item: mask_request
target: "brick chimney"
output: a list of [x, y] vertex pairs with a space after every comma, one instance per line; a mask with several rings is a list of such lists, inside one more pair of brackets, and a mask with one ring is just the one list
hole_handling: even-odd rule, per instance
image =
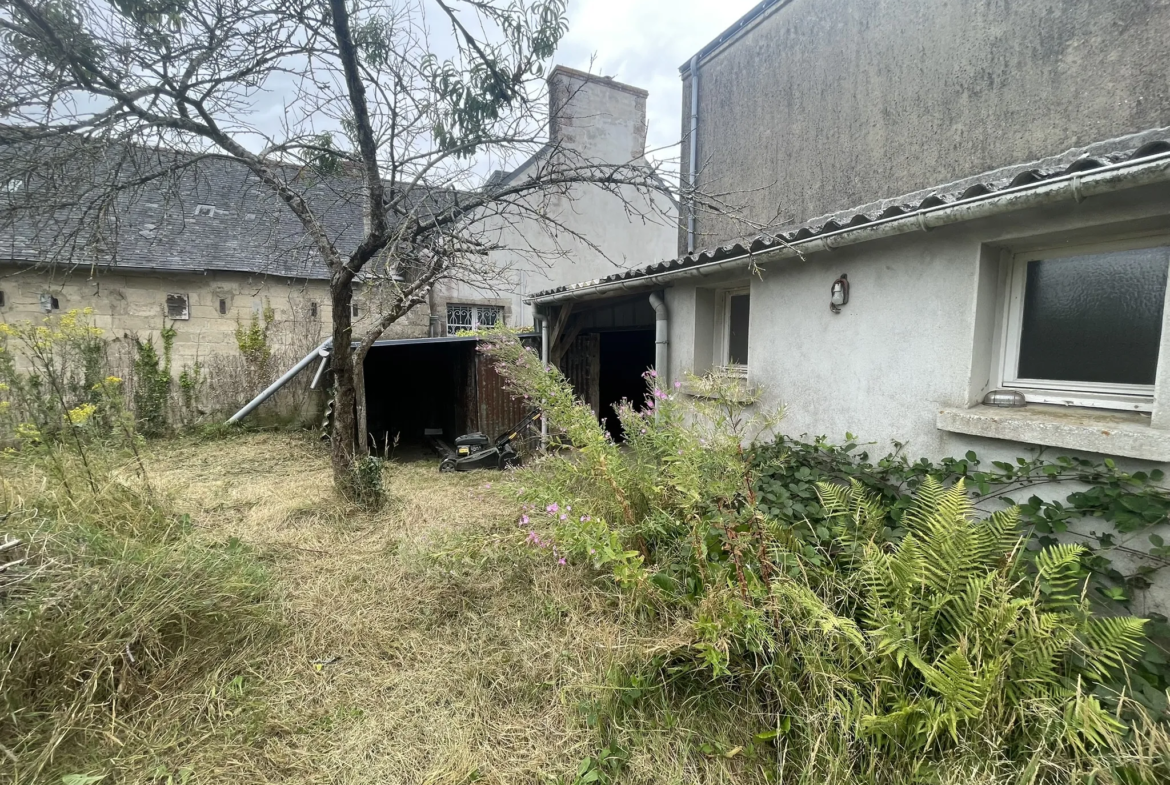
[[644, 155], [647, 131], [646, 108], [647, 91], [600, 76], [557, 65], [548, 76], [550, 110], [549, 139], [589, 158], [615, 164], [641, 159]]

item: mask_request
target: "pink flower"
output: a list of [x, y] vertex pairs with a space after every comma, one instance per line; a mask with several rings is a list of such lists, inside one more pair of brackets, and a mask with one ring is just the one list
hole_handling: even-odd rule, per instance
[[647, 399], [647, 407], [651, 409], [653, 409], [655, 405], [655, 403], [653, 399], [649, 399], [648, 401]]
[[529, 516], [526, 514], [521, 516], [520, 523], [522, 525], [527, 525], [529, 522]]
[[566, 564], [566, 560], [563, 556], [558, 560], [557, 564], [563, 566]]
[[558, 512], [559, 508], [558, 503], [553, 503], [546, 506], [546, 511], [550, 513], [554, 513]]
[[667, 400], [667, 394], [660, 389], [654, 388], [653, 395], [657, 398], [661, 400]]
[[559, 517], [560, 520], [565, 520], [567, 519], [567, 515], [562, 513]]
[[681, 388], [681, 381], [676, 380], [673, 384], [676, 390]]
[[590, 548], [589, 552], [591, 556], [592, 555], [596, 554], [596, 550], [594, 548]]
[[646, 378], [657, 378], [658, 375], [656, 369], [649, 369], [642, 375]]
[[587, 522], [591, 520], [590, 516], [588, 515], [582, 515], [580, 518], [580, 522]]
[[492, 483], [486, 483], [484, 486], [485, 489], [489, 489], [492, 487], [491, 484]]

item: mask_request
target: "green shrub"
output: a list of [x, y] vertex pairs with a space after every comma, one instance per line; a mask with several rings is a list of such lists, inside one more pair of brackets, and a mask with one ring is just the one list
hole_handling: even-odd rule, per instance
[[[545, 458], [523, 476], [525, 509], [520, 521], [531, 547], [546, 549], [559, 563], [578, 562], [611, 577], [644, 615], [673, 620], [674, 633], [627, 674], [645, 701], [657, 690], [691, 706], [715, 685], [739, 696], [753, 695], [764, 725], [753, 730], [757, 747], [774, 747], [776, 780], [822, 782], [1044, 781], [1157, 782], [1170, 775], [1170, 740], [1129, 697], [1125, 671], [1143, 652], [1143, 620], [1095, 616], [1085, 598], [1087, 571], [1082, 548], [1060, 544], [1030, 552], [1015, 508], [976, 521], [962, 480], [947, 486], [923, 472], [912, 493], [874, 494], [858, 482], [821, 483], [783, 451], [748, 448], [775, 424], [776, 416], [754, 413], [752, 397], [739, 380], [716, 376], [661, 390], [649, 371], [647, 400], [618, 406], [627, 443], [615, 446], [559, 373], [500, 331], [485, 347], [514, 391], [533, 400], [576, 450]], [[762, 481], [794, 472], [816, 498], [782, 499]], [[1158, 739], [1159, 751], [1133, 743], [1134, 735]], [[612, 711], [630, 709], [623, 699]]]

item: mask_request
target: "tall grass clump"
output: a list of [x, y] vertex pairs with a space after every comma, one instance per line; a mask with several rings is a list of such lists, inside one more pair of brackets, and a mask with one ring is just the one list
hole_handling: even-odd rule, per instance
[[1059, 544], [1036, 549], [1022, 531], [1014, 507], [979, 520], [960, 481], [947, 486], [928, 476], [893, 527], [888, 511], [858, 483], [821, 483], [816, 488], [827, 516], [815, 522], [776, 515], [757, 499], [758, 476], [787, 458], [772, 449], [763, 460], [752, 445], [773, 430], [780, 413], [762, 413], [741, 380], [716, 375], [663, 387], [649, 370], [646, 400], [618, 407], [626, 444], [615, 445], [561, 375], [501, 330], [485, 347], [514, 390], [543, 408], [551, 429], [574, 448], [545, 458], [523, 476], [525, 509], [520, 519], [527, 542], [563, 564], [577, 563], [621, 588], [647, 629], [673, 631], [620, 669], [607, 712], [614, 727], [630, 727], [654, 718], [670, 723], [702, 706], [751, 705], [744, 743], [721, 753], [761, 769], [769, 781], [822, 783], [1156, 783], [1170, 781], [1170, 735], [1130, 696], [1126, 675], [1145, 647], [1144, 619], [1098, 616], [1088, 602], [1082, 547]]
[[132, 474], [97, 473], [92, 491], [79, 482], [68, 493], [53, 479], [60, 466], [46, 467], [44, 457], [11, 454], [0, 458], [0, 543], [10, 544], [0, 558], [11, 566], [0, 573], [0, 753], [4, 782], [49, 784], [74, 775], [94, 777], [85, 781], [153, 781], [151, 773], [179, 771], [193, 744], [221, 732], [248, 734], [249, 711], [230, 704], [252, 666], [279, 637], [269, 578], [251, 553], [238, 543], [203, 545], [191, 536], [189, 523]]

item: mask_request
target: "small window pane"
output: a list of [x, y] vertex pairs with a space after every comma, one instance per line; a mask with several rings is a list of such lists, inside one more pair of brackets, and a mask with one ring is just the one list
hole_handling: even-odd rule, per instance
[[221, 298], [218, 302], [218, 310], [221, 315], [226, 315], [227, 311], [227, 306], [226, 299]]
[[447, 307], [447, 334], [452, 336], [463, 330], [469, 330], [473, 328], [473, 308], [470, 306], [449, 304]]
[[1018, 378], [1120, 384], [1153, 385], [1156, 373], [1170, 248], [1162, 247], [1028, 262], [1018, 363]]
[[748, 342], [749, 308], [750, 302], [748, 294], [730, 296], [728, 300], [729, 337], [728, 348], [728, 365], [748, 365]]
[[187, 296], [182, 294], [168, 294], [166, 297], [166, 306], [167, 316], [172, 319], [188, 319], [188, 303]]
[[495, 306], [482, 306], [478, 308], [478, 327], [488, 327], [496, 325], [501, 315], [502, 308]]

